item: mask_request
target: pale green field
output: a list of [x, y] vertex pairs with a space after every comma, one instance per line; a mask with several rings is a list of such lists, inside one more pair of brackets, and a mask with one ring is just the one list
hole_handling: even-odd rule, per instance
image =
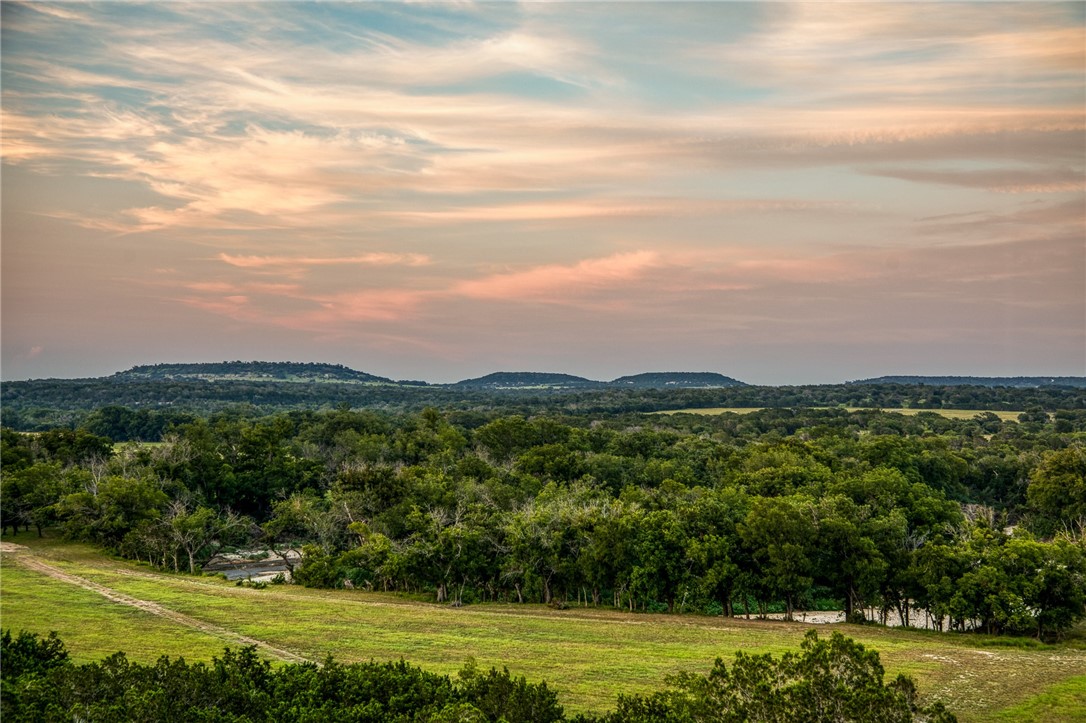
[[[443, 673], [454, 673], [472, 656], [483, 666], [506, 666], [515, 674], [546, 681], [558, 691], [567, 712], [609, 710], [618, 694], [658, 690], [665, 675], [681, 670], [707, 672], [718, 655], [728, 661], [737, 650], [780, 653], [797, 647], [809, 626], [799, 623], [735, 620], [694, 616], [645, 615], [581, 608], [559, 611], [536, 605], [477, 605], [456, 609], [378, 593], [314, 590], [291, 586], [272, 586], [264, 590], [241, 588], [217, 578], [167, 574], [103, 556], [90, 547], [21, 535], [9, 541], [32, 546], [30, 551], [4, 554], [0, 585], [0, 615], [4, 627], [45, 633], [56, 629], [78, 661], [94, 660], [120, 649], [136, 660], [150, 661], [162, 654], [206, 661], [230, 641], [109, 600], [99, 594], [22, 567], [16, 558], [31, 554], [54, 567], [132, 597], [156, 603], [200, 621], [318, 661], [331, 654], [341, 661], [400, 659]], [[1004, 720], [1041, 721], [1079, 721], [1086, 684], [1086, 642], [1081, 637], [1054, 647], [1029, 641], [837, 625], [818, 628], [826, 635], [835, 628], [879, 651], [890, 676], [903, 672], [916, 677], [922, 695], [943, 700], [965, 721]]]
[[[950, 419], [971, 419], [980, 414], [993, 413], [1003, 421], [1017, 422], [1020, 411], [968, 410], [957, 410], [945, 409], [935, 410], [904, 408], [886, 408], [879, 411], [891, 413], [898, 413], [911, 416], [924, 412], [933, 412]], [[666, 415], [683, 414], [715, 415], [727, 413], [744, 414], [760, 411], [765, 408], [717, 407], [713, 408], [691, 408], [656, 412], [652, 414], [662, 414]], [[868, 408], [854, 407], [841, 407], [848, 412], [862, 411]]]

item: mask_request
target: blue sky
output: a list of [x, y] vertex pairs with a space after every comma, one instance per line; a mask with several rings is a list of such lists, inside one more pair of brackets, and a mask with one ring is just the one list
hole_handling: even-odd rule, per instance
[[883, 374], [1083, 374], [1086, 370], [1085, 3], [153, 3], [4, 3], [3, 8], [2, 378], [103, 375], [138, 363], [256, 359], [336, 362], [386, 376], [449, 381], [501, 369], [561, 371], [604, 379], [647, 370], [713, 370], [755, 383], [829, 382]]

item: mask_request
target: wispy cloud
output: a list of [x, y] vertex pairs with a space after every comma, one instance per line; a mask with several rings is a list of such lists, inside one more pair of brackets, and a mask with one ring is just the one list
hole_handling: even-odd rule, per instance
[[[526, 20], [522, 26], [436, 45], [369, 30], [348, 50], [304, 44], [236, 43], [162, 32], [152, 45], [125, 33], [105, 49], [111, 62], [61, 64], [49, 57], [22, 57], [19, 70], [78, 92], [106, 86], [134, 87], [160, 101], [169, 113], [86, 102], [74, 113], [41, 115], [28, 95], [5, 111], [5, 158], [10, 162], [57, 168], [66, 160], [97, 165], [94, 174], [143, 184], [169, 201], [85, 222], [133, 231], [224, 225], [245, 229], [348, 224], [366, 210], [366, 198], [380, 197], [387, 217], [439, 221], [472, 218], [503, 220], [592, 217], [645, 211], [574, 199], [564, 204], [520, 198], [495, 206], [492, 199], [469, 200], [450, 210], [419, 209], [394, 193], [546, 192], [634, 183], [647, 192], [653, 183], [713, 164], [720, 168], [775, 168], [908, 159], [1007, 158], [1028, 162], [1067, 155], [1085, 128], [1081, 103], [1071, 98], [1083, 50], [1082, 37], [1038, 10], [1041, 25], [1013, 31], [971, 9], [945, 8], [942, 12], [963, 16], [946, 32], [944, 16], [928, 21], [906, 6], [873, 6], [858, 14], [848, 7], [780, 5], [769, 10], [766, 28], [731, 41], [687, 50], [699, 62], [711, 57], [724, 76], [763, 78], [790, 95], [763, 103], [707, 103], [693, 113], [678, 114], [645, 104], [617, 108], [588, 100], [552, 102], [528, 93], [511, 93], [483, 85], [454, 95], [441, 87], [496, 78], [516, 68], [573, 85], [586, 82], [622, 89], [621, 76], [601, 62], [601, 48], [549, 24]], [[1068, 88], [1063, 101], [1007, 106], [988, 94], [963, 100], [957, 82], [988, 88], [999, 81], [1010, 66], [1033, 88], [1037, 79]], [[833, 103], [796, 103], [797, 84], [809, 85], [834, 91]], [[886, 103], [881, 96], [889, 86], [907, 103]], [[139, 70], [136, 76], [122, 74], [118, 59]], [[365, 74], [341, 74], [343, 67], [366, 68]], [[759, 73], [742, 70], [757, 58]]]
[[981, 99], [1002, 96], [1009, 82], [1033, 84], [1018, 91], [1039, 93], [1047, 87], [1066, 88], [1072, 74], [1081, 72], [1084, 56], [1084, 40], [1080, 29], [1070, 25], [1069, 6], [1017, 3], [1000, 6], [997, 13], [971, 3], [928, 6], [926, 11], [911, 3], [868, 3], [857, 13], [857, 4], [823, 3], [779, 4], [766, 13], [767, 23], [737, 43], [696, 46], [687, 50], [694, 57], [718, 60], [728, 72], [739, 75], [754, 72], [761, 83], [788, 89], [791, 101], [863, 102], [864, 97], [879, 97], [889, 107], [906, 108], [920, 100], [927, 105], [936, 97], [953, 106], [963, 98]]
[[419, 266], [428, 264], [432, 261], [428, 256], [421, 254], [407, 254], [375, 252], [349, 257], [261, 256], [250, 255], [244, 256], [220, 253], [217, 258], [225, 263], [238, 268], [253, 269], [288, 267], [359, 265], [370, 266], [381, 266], [396, 265]]
[[940, 170], [916, 168], [872, 168], [865, 172], [871, 175], [900, 179], [919, 183], [930, 183], [983, 189], [1003, 193], [1062, 193], [1086, 190], [1086, 176], [1082, 171], [1065, 168], [1037, 169], [1005, 168], [978, 170]]

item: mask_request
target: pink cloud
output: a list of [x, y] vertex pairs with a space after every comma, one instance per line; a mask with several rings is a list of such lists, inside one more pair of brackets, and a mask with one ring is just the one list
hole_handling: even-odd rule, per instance
[[321, 326], [346, 322], [369, 320], [374, 321], [391, 321], [414, 315], [421, 303], [435, 295], [431, 292], [403, 289], [391, 288], [353, 292], [327, 297], [320, 301], [321, 308], [316, 311], [291, 317], [287, 323], [300, 323], [299, 328], [306, 328], [307, 323]]
[[210, 281], [204, 282], [193, 282], [185, 284], [185, 287], [193, 291], [204, 293], [219, 294], [228, 294], [236, 291], [237, 287], [233, 284], [228, 282]]
[[470, 298], [496, 300], [565, 301], [570, 297], [636, 279], [648, 270], [661, 264], [658, 252], [642, 250], [600, 258], [584, 260], [572, 266], [554, 265], [541, 266], [523, 271], [493, 275], [479, 279], [460, 282], [450, 290], [453, 294]]
[[233, 296], [211, 298], [197, 297], [188, 297], [177, 300], [190, 307], [199, 309], [235, 320], [256, 323], [267, 321], [265, 315], [259, 310], [247, 304], [245, 297]]
[[[648, 270], [664, 265], [655, 251], [635, 251], [587, 259], [571, 265], [550, 264], [513, 272], [492, 274], [481, 278], [448, 282], [444, 285], [426, 289], [380, 288], [330, 294], [308, 289], [300, 284], [232, 284], [225, 282], [196, 282], [184, 285], [188, 289], [209, 295], [182, 299], [187, 305], [240, 320], [259, 322], [287, 328], [333, 334], [358, 322], [386, 322], [416, 319], [436, 304], [461, 299], [480, 301], [520, 301], [538, 303], [586, 303], [586, 298], [597, 292], [640, 281]], [[272, 310], [250, 295], [286, 297], [311, 304], [312, 308], [303, 311], [281, 312]], [[269, 257], [235, 257], [241, 267], [262, 266]]]

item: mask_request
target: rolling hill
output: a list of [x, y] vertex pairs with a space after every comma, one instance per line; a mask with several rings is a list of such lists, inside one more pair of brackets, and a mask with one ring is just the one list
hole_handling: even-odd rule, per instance
[[581, 388], [595, 388], [603, 386], [605, 383], [567, 374], [557, 373], [531, 372], [496, 372], [482, 377], [464, 380], [457, 382], [451, 386], [455, 388], [484, 389], [566, 388], [570, 389]]
[[663, 389], [676, 388], [713, 388], [739, 386], [747, 386], [742, 382], [715, 372], [654, 372], [620, 377], [609, 383], [614, 386]]
[[120, 382], [169, 381], [193, 380], [216, 381], [323, 382], [383, 384], [396, 383], [389, 379], [354, 370], [339, 364], [249, 361], [230, 361], [213, 363], [178, 363], [135, 366], [128, 370], [111, 375], [108, 380]]

